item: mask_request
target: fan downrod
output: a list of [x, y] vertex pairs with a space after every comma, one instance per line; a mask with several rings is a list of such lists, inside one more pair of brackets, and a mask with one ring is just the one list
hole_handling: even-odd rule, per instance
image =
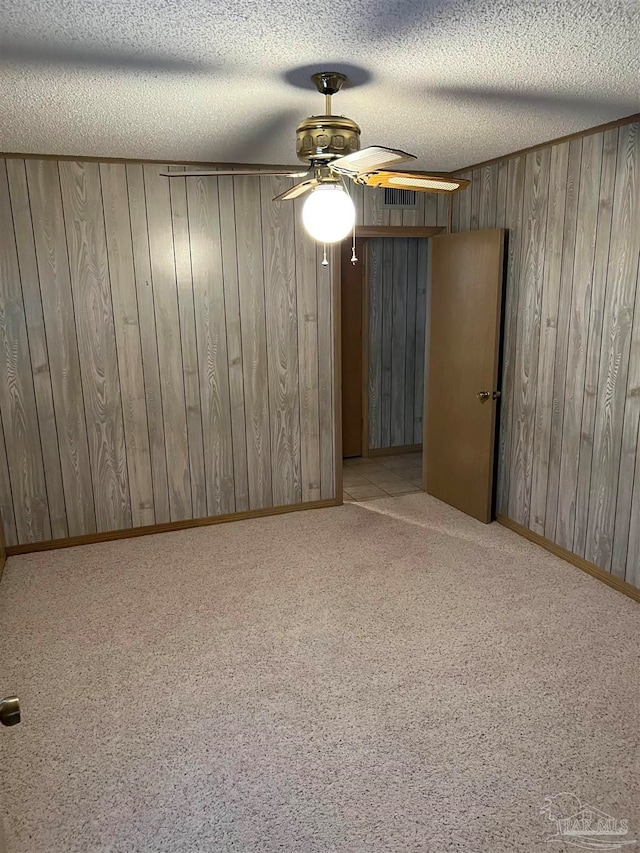
[[331, 96], [339, 92], [342, 88], [347, 80], [347, 76], [339, 72], [327, 71], [314, 73], [311, 77], [319, 93], [325, 95], [325, 111], [327, 115], [331, 115]]

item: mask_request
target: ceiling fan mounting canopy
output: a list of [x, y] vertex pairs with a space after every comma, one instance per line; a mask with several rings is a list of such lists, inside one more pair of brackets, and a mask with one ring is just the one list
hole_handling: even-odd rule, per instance
[[347, 76], [339, 72], [328, 71], [324, 71], [313, 74], [311, 78], [320, 94], [332, 96], [341, 90], [347, 80]]

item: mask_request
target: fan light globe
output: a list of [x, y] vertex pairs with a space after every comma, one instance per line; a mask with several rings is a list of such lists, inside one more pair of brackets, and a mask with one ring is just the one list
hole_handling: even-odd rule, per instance
[[351, 232], [355, 222], [355, 207], [349, 195], [340, 187], [334, 184], [325, 184], [316, 188], [308, 197], [303, 207], [302, 216], [304, 227], [313, 239], [323, 243], [335, 243], [341, 241]]

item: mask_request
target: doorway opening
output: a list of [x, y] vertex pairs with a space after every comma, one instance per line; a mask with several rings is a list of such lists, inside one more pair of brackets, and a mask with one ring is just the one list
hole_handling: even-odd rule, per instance
[[350, 244], [345, 242], [341, 250], [343, 500], [359, 501], [410, 493], [423, 489], [422, 455], [424, 428], [425, 370], [428, 330], [428, 238], [445, 230], [439, 227], [428, 228], [386, 226], [358, 229], [360, 263], [352, 266]]

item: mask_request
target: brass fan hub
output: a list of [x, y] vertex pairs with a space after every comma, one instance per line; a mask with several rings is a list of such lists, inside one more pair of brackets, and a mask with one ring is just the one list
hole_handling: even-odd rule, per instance
[[360, 149], [360, 127], [353, 121], [346, 117], [330, 115], [311, 116], [300, 123], [297, 128], [296, 150], [299, 159], [306, 162], [312, 160], [324, 160], [328, 161], [352, 153]]

